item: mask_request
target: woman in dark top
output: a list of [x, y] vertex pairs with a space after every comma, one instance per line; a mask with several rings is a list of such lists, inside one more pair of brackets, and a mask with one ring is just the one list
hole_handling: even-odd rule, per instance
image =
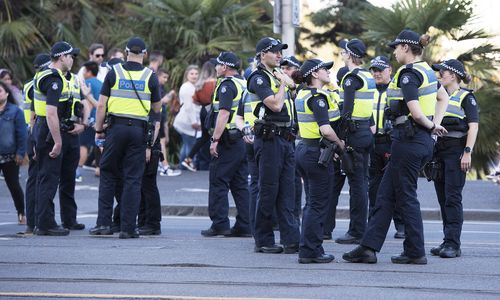
[[22, 163], [26, 152], [26, 138], [27, 132], [23, 112], [18, 106], [7, 84], [0, 80], [0, 169], [4, 175], [5, 180], [14, 202], [18, 215], [18, 224], [26, 224], [24, 201], [24, 194], [19, 182], [19, 167]]
[[431, 133], [441, 136], [447, 132], [440, 124], [447, 106], [448, 97], [444, 88], [438, 88], [437, 78], [429, 65], [421, 60], [424, 46], [428, 44], [429, 36], [425, 35], [421, 36], [417, 33], [410, 30], [403, 30], [389, 46], [394, 48], [394, 54], [398, 62], [403, 64], [396, 73], [388, 88], [388, 104], [394, 129], [391, 133], [392, 144], [391, 149], [391, 157], [379, 188], [376, 203], [366, 231], [359, 246], [343, 255], [343, 259], [351, 262], [362, 263], [377, 263], [377, 258], [375, 252], [379, 252], [385, 240], [393, 215], [396, 200], [399, 204], [405, 226], [405, 239], [403, 245], [404, 251], [400, 254], [391, 258], [392, 262], [398, 264], [426, 264], [422, 219], [416, 191], [419, 172], [423, 166], [432, 156], [434, 142], [431, 137]]
[[439, 71], [440, 77], [440, 82], [451, 97], [442, 123], [448, 132], [445, 136], [438, 138], [435, 151], [435, 158], [441, 164], [440, 175], [434, 181], [435, 188], [440, 206], [443, 223], [444, 241], [440, 246], [431, 249], [431, 254], [445, 258], [452, 258], [461, 256], [460, 238], [463, 221], [462, 192], [465, 182], [466, 173], [471, 169], [471, 156], [478, 133], [479, 114], [476, 100], [471, 90], [460, 87], [462, 81], [466, 84], [470, 82], [471, 78], [465, 71], [462, 63], [454, 58], [432, 66], [434, 70]]
[[294, 72], [292, 76], [296, 84], [306, 83], [307, 87], [300, 90], [295, 99], [299, 129], [302, 138], [296, 149], [297, 168], [307, 184], [308, 195], [304, 209], [299, 251], [299, 263], [328, 263], [334, 260], [334, 256], [325, 254], [322, 246], [323, 240], [323, 222], [325, 218], [333, 189], [333, 177], [334, 173], [333, 158], [333, 153], [324, 161], [320, 165], [319, 161], [322, 153], [326, 151], [325, 146], [333, 142], [343, 149], [344, 144], [339, 138], [331, 125], [340, 118], [340, 113], [337, 105], [331, 97], [329, 92], [322, 89], [324, 85], [330, 83], [329, 70], [332, 66], [333, 62], [324, 63], [318, 59], [312, 59], [304, 62], [300, 69]]

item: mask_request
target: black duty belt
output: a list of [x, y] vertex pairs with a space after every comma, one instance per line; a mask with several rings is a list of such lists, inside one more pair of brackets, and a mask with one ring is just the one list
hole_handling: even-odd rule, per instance
[[319, 139], [314, 139], [302, 138], [303, 145], [304, 144], [308, 146], [315, 146], [319, 147], [320, 139], [318, 138]]
[[113, 116], [111, 119], [111, 123], [113, 124], [117, 124], [145, 128], [147, 123], [146, 121], [137, 119], [130, 118], [120, 117]]
[[441, 137], [437, 139], [437, 141], [436, 146], [438, 150], [441, 150], [454, 147], [459, 147], [464, 148], [466, 144], [466, 138], [455, 138], [445, 137]]
[[389, 144], [391, 143], [391, 139], [389, 135], [387, 134], [379, 134], [374, 136], [374, 140], [375, 144]]

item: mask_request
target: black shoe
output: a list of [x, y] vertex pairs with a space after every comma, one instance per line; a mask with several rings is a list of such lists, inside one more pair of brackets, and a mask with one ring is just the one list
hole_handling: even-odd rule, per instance
[[59, 226], [57, 226], [47, 230], [43, 230], [39, 229], [36, 231], [36, 235], [43, 236], [65, 236], [69, 235], [70, 231], [67, 229], [63, 228]]
[[260, 246], [262, 247], [255, 246], [254, 250], [255, 252], [266, 253], [275, 254], [282, 253], [283, 251], [283, 247], [275, 244], [274, 245], [268, 246]]
[[406, 255], [404, 252], [400, 255], [391, 257], [391, 262], [395, 264], [414, 264], [423, 265], [427, 264], [427, 258], [424, 256], [416, 258], [412, 258], [407, 256]]
[[62, 226], [63, 227], [69, 230], [81, 230], [85, 229], [85, 225], [80, 223], [74, 223], [70, 225], [68, 224], [63, 223]]
[[27, 226], [25, 232], [23, 233], [27, 235], [34, 234], [35, 227], [33, 226]]
[[207, 237], [214, 237], [220, 235], [226, 235], [231, 234], [231, 230], [230, 229], [222, 230], [216, 230], [211, 227], [209, 229], [201, 231], [201, 235]]
[[397, 239], [405, 239], [405, 232], [401, 231], [397, 231], [394, 235], [394, 238]]
[[319, 256], [314, 258], [298, 258], [298, 262], [302, 264], [319, 263], [328, 263], [332, 262], [335, 258], [333, 255], [327, 254], [323, 254]]
[[371, 264], [377, 262], [377, 259], [375, 251], [367, 247], [363, 246], [360, 245], [355, 248], [349, 252], [344, 253], [342, 257], [345, 260], [354, 263], [367, 263]]
[[146, 227], [139, 228], [139, 235], [145, 236], [154, 235], [161, 235], [161, 229], [157, 229], [144, 226]]
[[135, 238], [139, 238], [139, 232], [136, 230], [135, 230], [131, 232], [120, 232], [119, 237], [119, 239], [126, 239]]
[[89, 230], [89, 234], [92, 235], [113, 235], [113, 233], [111, 230], [110, 226], [95, 226]]
[[323, 236], [323, 240], [332, 240], [332, 233], [324, 233]]
[[355, 237], [350, 235], [351, 234], [346, 233], [344, 236], [336, 239], [335, 242], [341, 244], [360, 244], [360, 238]]
[[440, 252], [444, 247], [444, 243], [440, 244], [439, 246], [431, 248], [430, 253], [434, 256], [439, 256]]
[[113, 233], [119, 233], [121, 231], [121, 227], [120, 224], [117, 224], [113, 223], [110, 228], [110, 229], [112, 232]]
[[450, 246], [444, 246], [439, 253], [439, 256], [442, 258], [451, 258], [460, 257], [461, 255], [461, 250], [459, 247], [458, 249], [454, 247]]
[[286, 254], [294, 254], [299, 252], [299, 245], [297, 244], [289, 244], [291, 245], [286, 245], [283, 247], [285, 255]]
[[235, 229], [234, 227], [232, 228], [231, 228], [229, 233], [223, 235], [226, 237], [253, 237], [253, 236], [250, 232], [239, 230], [241, 229]]

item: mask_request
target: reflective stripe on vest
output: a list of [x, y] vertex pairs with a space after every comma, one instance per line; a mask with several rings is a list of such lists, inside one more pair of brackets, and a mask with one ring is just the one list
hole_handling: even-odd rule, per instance
[[374, 95], [373, 112], [376, 128], [376, 133], [383, 134], [385, 134], [384, 127], [384, 115], [387, 102], [387, 91], [383, 91], [381, 94], [378, 90], [376, 90]]
[[220, 102], [217, 97], [217, 92], [220, 86], [223, 82], [227, 80], [231, 80], [235, 85], [237, 89], [237, 96], [233, 99], [231, 109], [231, 115], [230, 119], [226, 125], [226, 129], [236, 128], [235, 118], [236, 116], [236, 111], [238, 107], [239, 102], [243, 94], [246, 89], [246, 82], [245, 80], [233, 77], [226, 77], [218, 80], [213, 96], [212, 107], [213, 111], [217, 113], [219, 112], [219, 104]]
[[52, 74], [58, 74], [62, 81], [63, 85], [60, 98], [59, 97], [59, 102], [65, 102], [69, 100], [68, 96], [71, 92], [70, 82], [68, 81], [59, 69], [46, 69], [46, 70], [39, 72], [35, 75], [34, 82], [35, 80], [34, 87], [34, 108], [36, 116], [46, 117], [46, 95], [40, 89], [39, 85], [42, 79]]
[[459, 89], [453, 93], [449, 98], [449, 102], [444, 116], [447, 117], [455, 117], [460, 119], [464, 119], [465, 117], [465, 113], [461, 105], [463, 100], [464, 100], [470, 92], [471, 91], [463, 89]]
[[[151, 108], [151, 92], [149, 89], [149, 79], [154, 72], [150, 69], [145, 67], [145, 68], [139, 71], [130, 71], [124, 70], [122, 64], [117, 64], [113, 66], [116, 76], [115, 84], [113, 86], [110, 91], [110, 96], [107, 103], [108, 109], [108, 113], [116, 116], [144, 120], [148, 120], [149, 112]], [[141, 98], [139, 100], [137, 95]]]
[[[376, 88], [375, 82], [371, 73], [365, 70], [361, 69], [356, 69], [349, 72], [342, 78], [341, 86], [343, 86], [344, 81], [347, 75], [352, 74], [358, 77], [362, 81], [363, 85], [361, 88], [355, 91], [354, 99], [354, 103], [353, 110], [351, 115], [351, 119], [356, 120], [369, 120], [372, 115], [372, 107], [373, 103], [374, 95]], [[344, 96], [343, 91], [340, 95]], [[342, 102], [344, 99], [342, 97]]]
[[418, 89], [418, 99], [420, 107], [424, 115], [428, 117], [434, 116], [437, 97], [437, 79], [434, 72], [426, 62], [420, 62], [413, 64], [405, 65], [399, 68], [394, 77], [389, 85], [387, 92], [387, 102], [390, 107], [390, 101], [403, 101], [403, 96], [401, 88], [397, 86], [400, 74], [405, 69], [412, 68], [418, 71], [423, 76], [423, 81], [421, 85]]
[[321, 137], [319, 126], [314, 116], [314, 114], [307, 104], [310, 98], [317, 95], [324, 95], [327, 100], [329, 121], [334, 122], [340, 118], [340, 112], [337, 103], [331, 98], [332, 92], [327, 91], [318, 89], [314, 95], [311, 90], [312, 89], [306, 88], [299, 91], [295, 100], [295, 105], [297, 112], [297, 116], [300, 134], [302, 138], [315, 139]]
[[249, 126], [254, 126], [255, 121], [257, 118], [254, 114], [254, 112], [256, 108], [258, 103], [260, 103], [260, 100], [256, 94], [251, 93], [247, 90], [244, 91], [241, 101], [243, 101], [244, 109], [244, 121], [249, 123], [251, 125]]
[[33, 101], [33, 99], [31, 99], [29, 95], [29, 91], [34, 85], [34, 79], [32, 79], [32, 80], [26, 83], [23, 87], [24, 100], [23, 109], [26, 124], [30, 124], [31, 114], [31, 105]]

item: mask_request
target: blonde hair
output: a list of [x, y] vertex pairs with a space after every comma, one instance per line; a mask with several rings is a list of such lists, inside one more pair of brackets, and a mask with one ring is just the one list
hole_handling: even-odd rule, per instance
[[196, 90], [200, 90], [203, 86], [204, 83], [209, 79], [214, 79], [216, 78], [216, 74], [215, 67], [213, 64], [208, 61], [203, 64], [203, 65], [200, 71], [200, 73], [197, 81], [195, 84], [195, 88]]
[[189, 65], [186, 69], [184, 73], [183, 80], [183, 82], [186, 82], [187, 81], [187, 77], [188, 73], [192, 70], [196, 70], [199, 71], [199, 67], [197, 65], [191, 64], [193, 65]]

